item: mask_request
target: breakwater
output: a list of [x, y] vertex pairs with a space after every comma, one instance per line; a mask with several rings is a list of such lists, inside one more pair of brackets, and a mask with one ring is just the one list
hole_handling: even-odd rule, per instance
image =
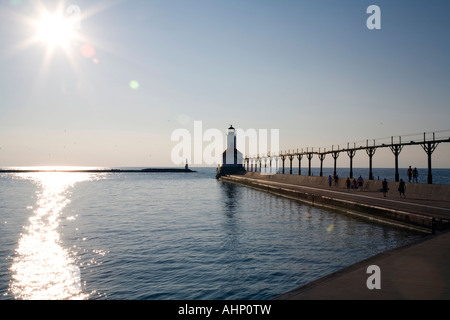
[[428, 232], [440, 231], [450, 228], [450, 199], [450, 186], [444, 185], [415, 184], [407, 183], [407, 198], [400, 198], [397, 189], [398, 182], [388, 181], [389, 189], [385, 198], [381, 190], [381, 181], [373, 180], [365, 181], [361, 189], [347, 189], [345, 179], [339, 179], [338, 183], [333, 182], [330, 187], [327, 177], [302, 176], [277, 174], [267, 175], [256, 172], [249, 172], [244, 175], [232, 175], [221, 177], [222, 181], [236, 183], [271, 193], [316, 205], [330, 206], [344, 210], [350, 213], [366, 217], [370, 219]]

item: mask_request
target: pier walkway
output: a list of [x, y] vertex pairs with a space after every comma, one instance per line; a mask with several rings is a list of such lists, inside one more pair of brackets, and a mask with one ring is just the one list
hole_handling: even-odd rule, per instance
[[[367, 259], [276, 297], [275, 300], [405, 300], [429, 299], [434, 300], [442, 299], [450, 299], [450, 233], [448, 230], [450, 217], [450, 186], [407, 183], [406, 198], [400, 198], [397, 189], [399, 183], [388, 181], [389, 190], [385, 198], [381, 191], [381, 181], [376, 180], [366, 181], [362, 189], [348, 190], [342, 177], [337, 185], [328, 186], [328, 178], [322, 177], [284, 175], [267, 175], [251, 172], [244, 175], [236, 175], [221, 177], [222, 181], [240, 184], [293, 199], [310, 202], [315, 205], [331, 206], [381, 221], [421, 230], [430, 234], [419, 242], [385, 252]], [[378, 265], [380, 289], [369, 289], [367, 283], [372, 274], [368, 270], [368, 266]], [[431, 235], [433, 217], [437, 219], [436, 234]]]

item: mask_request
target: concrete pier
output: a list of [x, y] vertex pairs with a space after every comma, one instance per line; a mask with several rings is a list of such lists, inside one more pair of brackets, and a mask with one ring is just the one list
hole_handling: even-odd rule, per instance
[[[275, 297], [274, 300], [420, 300], [426, 299], [435, 300], [441, 299], [446, 300], [450, 299], [450, 235], [449, 227], [450, 213], [450, 186], [444, 185], [416, 184], [407, 183], [406, 198], [400, 198], [397, 189], [399, 183], [388, 181], [389, 190], [385, 198], [381, 190], [381, 181], [366, 181], [361, 189], [346, 189], [345, 179], [340, 179], [336, 186], [333, 180], [331, 188], [326, 177], [297, 176], [289, 175], [263, 175], [251, 172], [246, 174], [222, 177], [223, 181], [240, 184], [282, 196], [314, 204], [339, 208], [351, 213], [388, 223], [396, 224], [409, 228], [416, 229], [429, 233], [424, 239], [416, 243], [382, 253]], [[380, 288], [369, 288], [372, 274], [369, 266], [378, 266]]]
[[346, 179], [340, 178], [337, 185], [333, 182], [330, 188], [327, 177], [288, 175], [279, 174], [267, 175], [254, 172], [249, 172], [244, 175], [233, 175], [222, 177], [222, 181], [240, 184], [282, 196], [316, 205], [328, 206], [343, 210], [347, 212], [387, 223], [395, 224], [405, 227], [431, 233], [433, 227], [437, 230], [444, 230], [450, 227], [450, 185], [435, 185], [411, 183], [406, 184], [406, 198], [401, 198], [397, 190], [398, 182], [388, 181], [389, 190], [385, 197], [381, 191], [382, 185], [380, 180], [366, 180], [361, 189], [346, 189]]

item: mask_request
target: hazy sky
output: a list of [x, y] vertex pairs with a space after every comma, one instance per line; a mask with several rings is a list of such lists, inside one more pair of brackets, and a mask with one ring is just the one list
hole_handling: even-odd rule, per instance
[[[85, 0], [61, 1], [0, 0], [0, 166], [65, 165], [94, 166], [172, 166], [171, 151], [177, 143], [170, 140], [175, 129], [185, 128], [194, 134], [193, 121], [202, 121], [203, 129], [215, 128], [224, 132], [230, 124], [243, 129], [280, 129], [280, 149], [317, 148], [389, 137], [450, 129], [450, 2], [445, 0], [348, 0], [135, 0], [117, 1]], [[76, 27], [77, 36], [69, 38], [64, 45], [48, 49], [49, 41], [43, 36], [35, 38], [43, 7], [52, 13], [59, 3], [62, 9], [79, 8], [82, 20]], [[400, 155], [400, 166], [426, 167], [426, 153], [418, 146], [405, 148]], [[450, 167], [450, 142], [438, 146], [433, 158], [434, 167]], [[366, 25], [368, 7], [373, 4], [381, 7], [381, 30], [369, 30]], [[374, 167], [394, 167], [394, 158], [389, 149], [379, 149], [374, 158]], [[362, 150], [355, 158], [355, 166], [368, 166], [368, 156]], [[342, 153], [338, 166], [348, 166], [348, 157]], [[324, 165], [332, 167], [332, 157], [327, 157]], [[65, 15], [73, 18], [75, 14], [71, 11]]]

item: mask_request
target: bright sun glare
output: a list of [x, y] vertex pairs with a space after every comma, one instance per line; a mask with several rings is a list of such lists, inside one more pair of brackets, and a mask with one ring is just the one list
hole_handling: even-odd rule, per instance
[[108, 8], [113, 2], [98, 4], [82, 9], [77, 5], [67, 5], [65, 0], [56, 0], [51, 8], [47, 7], [43, 0], [34, 0], [29, 2], [29, 8], [33, 9], [29, 15], [23, 15], [12, 11], [10, 16], [26, 25], [29, 36], [23, 39], [9, 48], [11, 56], [20, 50], [26, 49], [35, 45], [43, 46], [45, 49], [43, 57], [42, 70], [44, 73], [49, 66], [54, 55], [63, 53], [68, 59], [73, 67], [76, 68], [76, 59], [78, 54], [85, 58], [91, 59], [96, 65], [99, 61], [95, 54], [95, 50], [92, 44], [97, 41], [86, 34], [85, 30], [81, 31], [82, 27], [86, 19]]
[[71, 43], [70, 42], [76, 38], [76, 26], [73, 20], [69, 19], [71, 18], [64, 17], [62, 13], [46, 13], [37, 21], [36, 26], [36, 36], [38, 40], [45, 43], [49, 46], [54, 47], [62, 47], [64, 48]]

